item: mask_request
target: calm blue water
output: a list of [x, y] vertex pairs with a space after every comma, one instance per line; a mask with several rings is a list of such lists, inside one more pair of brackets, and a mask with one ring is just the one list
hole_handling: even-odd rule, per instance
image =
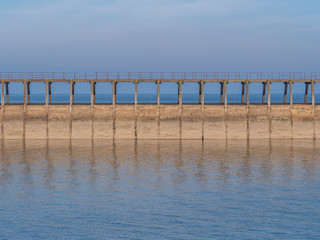
[[241, 141], [227, 141], [219, 141], [40, 141], [0, 141], [0, 239], [320, 239], [320, 146], [318, 142], [302, 140], [302, 141], [265, 140], [251, 142]]
[[[156, 94], [138, 94], [138, 103], [146, 103], [157, 104], [157, 98]], [[164, 104], [169, 103], [178, 103], [178, 98], [177, 94], [160, 94], [160, 102]], [[69, 103], [70, 99], [69, 94], [52, 94], [52, 103]], [[112, 94], [96, 94], [96, 103], [105, 104], [112, 104]], [[117, 103], [134, 103], [134, 94], [117, 94]], [[183, 94], [182, 99], [183, 103], [199, 103], [199, 94]], [[205, 94], [205, 103], [208, 104], [220, 103], [220, 94]], [[85, 103], [89, 104], [91, 100], [90, 94], [75, 94], [75, 103]], [[45, 94], [31, 94], [31, 103], [45, 103]], [[10, 94], [10, 103], [23, 103], [23, 94]], [[241, 103], [241, 94], [228, 94], [228, 103]], [[262, 103], [262, 98], [261, 94], [251, 94], [249, 98], [250, 103]], [[283, 103], [283, 94], [271, 94], [271, 103]], [[304, 103], [304, 94], [294, 94], [293, 99], [294, 103]], [[316, 103], [320, 103], [320, 96], [316, 95]], [[307, 99], [309, 104], [311, 102], [311, 95], [309, 94]], [[289, 103], [290, 99], [288, 94], [287, 99], [287, 103]], [[264, 102], [267, 103], [267, 94]]]

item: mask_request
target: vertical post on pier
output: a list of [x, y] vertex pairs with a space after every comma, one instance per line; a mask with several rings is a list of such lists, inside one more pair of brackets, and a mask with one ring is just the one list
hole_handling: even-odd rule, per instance
[[315, 99], [314, 84], [314, 80], [312, 80], [311, 83], [311, 87], [312, 101], [312, 106], [316, 105], [315, 104]]
[[30, 92], [30, 84], [32, 83], [28, 82], [27, 83], [27, 91], [28, 99], [28, 103], [31, 103]]
[[179, 80], [178, 85], [178, 103], [181, 108], [182, 105], [182, 80]]
[[1, 94], [1, 104], [3, 107], [5, 103], [4, 102], [4, 86], [5, 84], [2, 80], [1, 85], [2, 83]]
[[114, 108], [116, 104], [116, 91], [117, 93], [116, 88], [117, 82], [116, 81], [112, 81], [112, 103]]
[[242, 86], [242, 90], [241, 99], [241, 104], [245, 103], [244, 102], [244, 93], [245, 89], [244, 82], [241, 82]]
[[224, 83], [222, 82], [220, 82], [220, 91], [221, 89], [220, 94], [220, 102], [222, 105], [223, 101], [223, 93], [224, 89], [223, 91]]
[[24, 82], [24, 107], [27, 103], [27, 88], [28, 84], [26, 80]]
[[227, 82], [225, 79], [224, 84], [224, 104], [226, 108], [227, 105]]
[[262, 100], [262, 104], [266, 103], [265, 102], [265, 98], [266, 86], [266, 82], [263, 82], [263, 89]]
[[95, 86], [96, 82], [92, 81], [91, 82], [91, 105], [94, 105], [96, 101], [94, 100], [96, 99], [95, 94]]
[[48, 83], [49, 93], [49, 103], [51, 104], [52, 103], [52, 99], [51, 88], [52, 83], [50, 82]]
[[246, 84], [246, 104], [248, 107], [249, 103], [249, 82], [247, 79]]
[[135, 86], [135, 108], [137, 108], [138, 101], [137, 96], [138, 92], [137, 94], [138, 90], [137, 87], [138, 89], [138, 81], [137, 80], [134, 82]]
[[268, 85], [268, 107], [272, 106], [271, 105], [271, 100], [270, 87], [270, 82], [269, 79], [267, 83]]
[[7, 104], [9, 104], [9, 82], [6, 82], [6, 94]]
[[73, 105], [74, 103], [74, 84], [75, 84], [71, 79], [70, 82], [70, 105]]
[[157, 84], [157, 106], [160, 107], [160, 82], [158, 79]]
[[291, 79], [289, 83], [290, 85], [290, 104], [292, 107], [293, 103], [293, 96], [292, 85], [293, 83]]
[[46, 88], [45, 92], [46, 96], [45, 94], [46, 98], [45, 102], [46, 101], [45, 103], [47, 107], [49, 102], [48, 91], [48, 85], [49, 85], [48, 81], [45, 81], [45, 84]]
[[286, 104], [287, 100], [286, 102], [287, 98], [287, 92], [288, 82], [283, 83], [285, 84], [284, 93], [284, 99], [283, 103]]
[[200, 83], [200, 87], [199, 85], [200, 90], [199, 103], [201, 103], [202, 106], [204, 106], [204, 80], [201, 80]]
[[308, 91], [308, 87], [309, 83], [307, 82], [305, 82], [305, 95], [304, 102], [306, 105], [307, 101]]

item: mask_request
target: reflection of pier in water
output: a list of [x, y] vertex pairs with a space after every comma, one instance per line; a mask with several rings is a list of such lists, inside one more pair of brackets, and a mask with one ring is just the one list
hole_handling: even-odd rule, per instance
[[[0, 183], [3, 187], [20, 177], [29, 186], [25, 191], [32, 191], [33, 181], [40, 181], [34, 177], [41, 178], [48, 188], [56, 188], [50, 184], [58, 176], [65, 174], [65, 182], [61, 185], [68, 183], [75, 190], [79, 181], [84, 178], [88, 179], [93, 188], [95, 181], [109, 180], [105, 183], [115, 187], [114, 184], [122, 179], [132, 176], [143, 176], [143, 179], [150, 179], [150, 185], [159, 184], [159, 180], [168, 177], [175, 186], [194, 179], [202, 186], [209, 184], [208, 179], [216, 179], [215, 184], [228, 184], [228, 180], [234, 181], [235, 177], [239, 182], [256, 181], [272, 181], [277, 177], [290, 179], [294, 176], [301, 179], [320, 170], [320, 163], [317, 158], [320, 148], [316, 141], [294, 140], [264, 140], [248, 142], [244, 141], [163, 141], [159, 140], [149, 141], [79, 141], [41, 141], [30, 140], [26, 141], [1, 141]], [[35, 175], [37, 171], [44, 171], [42, 176]], [[21, 167], [23, 176], [19, 176], [21, 172], [14, 170]], [[136, 184], [140, 184], [140, 178], [136, 178]], [[151, 182], [155, 176], [158, 181]]]

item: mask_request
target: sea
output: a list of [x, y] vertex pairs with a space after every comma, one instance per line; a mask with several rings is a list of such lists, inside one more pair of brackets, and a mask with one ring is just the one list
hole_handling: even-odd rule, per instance
[[[0, 239], [300, 239], [320, 239], [320, 143], [316, 140], [242, 140], [188, 140], [0, 140]], [[69, 96], [57, 95], [52, 98], [57, 103], [68, 103]], [[90, 96], [76, 96], [77, 103], [89, 103]], [[132, 96], [119, 96], [118, 101], [125, 103], [132, 103]], [[183, 98], [187, 102], [196, 103], [199, 99], [196, 95]], [[10, 103], [19, 103], [22, 96], [11, 95]], [[31, 95], [31, 103], [42, 102], [44, 98]], [[168, 96], [161, 99], [170, 103], [175, 103], [175, 96]], [[106, 101], [111, 99], [97, 95], [97, 100]], [[139, 100], [145, 103], [151, 103], [146, 97]]]

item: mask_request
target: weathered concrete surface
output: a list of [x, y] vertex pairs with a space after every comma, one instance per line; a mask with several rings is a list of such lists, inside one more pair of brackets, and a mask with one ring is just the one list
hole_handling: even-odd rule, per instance
[[48, 109], [43, 105], [27, 105], [25, 110], [23, 105], [5, 105], [0, 112], [1, 126], [0, 130], [2, 139], [102, 139], [243, 139], [276, 138], [289, 139], [318, 138], [320, 134], [320, 106], [304, 105], [273, 105], [269, 107], [265, 105], [207, 105], [203, 106], [199, 105], [163, 105], [159, 107], [155, 105], [118, 105], [114, 108], [110, 105], [49, 105]]

